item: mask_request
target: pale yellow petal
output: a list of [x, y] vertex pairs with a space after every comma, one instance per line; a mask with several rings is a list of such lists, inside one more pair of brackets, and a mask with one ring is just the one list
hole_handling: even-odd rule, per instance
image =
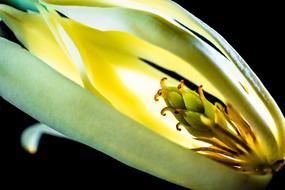
[[[156, 48], [149, 45], [125, 33], [119, 32], [104, 32], [87, 27], [67, 19], [63, 19], [53, 13], [42, 13], [49, 23], [57, 38], [63, 39], [63, 43], [70, 43], [64, 39], [69, 35], [78, 49], [68, 50], [70, 55], [79, 53], [87, 73], [95, 87], [116, 109], [164, 136], [184, 146], [193, 147], [192, 142], [187, 133], [176, 133], [175, 128], [176, 121], [174, 118], [163, 120], [160, 114], [160, 110], [164, 105], [161, 101], [160, 105], [153, 100], [154, 95], [159, 88], [159, 83], [157, 83], [165, 74], [155, 69], [143, 62], [140, 58], [146, 59], [142, 50], [148, 49], [148, 51], [153, 51], [157, 53]], [[166, 58], [160, 60], [161, 63], [164, 59], [169, 58], [168, 63], [172, 60], [179, 59], [165, 51]], [[175, 80], [170, 78], [169, 82], [175, 85]], [[141, 46], [141, 48], [132, 47], [130, 44], [134, 46]]]
[[72, 64], [69, 59], [64, 53], [60, 46], [56, 42], [52, 34], [43, 19], [36, 13], [31, 13], [33, 12], [26, 13], [5, 5], [0, 5], [0, 16], [2, 19], [15, 34], [16, 36], [27, 49], [42, 60], [47, 63], [56, 70], [77, 83], [81, 85], [81, 80], [77, 70]]
[[[259, 91], [267, 91], [263, 86], [252, 84], [252, 79], [258, 81], [250, 69], [244, 66], [242, 70], [196, 36], [190, 31], [169, 20], [169, 17], [159, 14], [154, 14], [155, 12], [148, 12], [144, 9], [138, 10], [114, 7], [119, 1], [91, 1], [89, 5], [100, 6], [105, 3], [108, 8], [88, 7], [81, 5], [86, 5], [85, 0], [82, 4], [78, 3], [73, 4], [81, 6], [62, 6], [50, 5], [70, 17], [87, 25], [104, 30], [117, 30], [127, 32], [136, 36], [150, 43], [160, 47], [178, 56], [186, 61], [200, 73], [200, 77], [193, 76], [188, 67], [181, 64], [176, 64], [175, 70], [185, 78], [193, 82], [205, 78], [207, 82], [202, 83], [206, 91], [213, 94], [224, 102], [229, 102], [234, 105], [250, 124], [255, 128], [258, 135], [264, 142], [265, 152], [269, 151], [268, 156], [273, 157], [268, 160], [274, 160], [277, 152], [275, 137], [278, 137], [277, 129], [281, 127], [275, 122], [270, 110], [267, 109], [266, 97], [260, 97]], [[64, 3], [60, 1], [52, 1], [55, 2], [61, 2], [61, 4], [68, 5], [68, 3]], [[156, 57], [163, 57], [157, 54]], [[70, 1], [72, 5], [75, 1]], [[168, 68], [164, 63], [164, 68]], [[271, 98], [272, 104], [275, 104]]]
[[171, 142], [147, 129], [143, 126], [120, 113], [107, 104], [53, 70], [44, 63], [19, 46], [4, 39], [0, 38], [0, 79], [0, 92], [1, 96], [22, 110], [31, 115], [40, 121], [47, 124], [63, 134], [73, 139], [98, 150], [132, 167], [185, 187], [196, 189], [230, 189], [234, 190], [243, 189], [260, 189], [264, 188], [271, 178], [272, 174], [262, 175], [251, 175], [239, 172], [220, 164]]

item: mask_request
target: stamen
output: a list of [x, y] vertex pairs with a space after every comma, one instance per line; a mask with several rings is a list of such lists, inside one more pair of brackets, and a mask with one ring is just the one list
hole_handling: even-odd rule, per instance
[[276, 161], [271, 167], [274, 172], [276, 172], [280, 170], [284, 165], [285, 164], [285, 160], [283, 159]]
[[222, 142], [217, 139], [212, 139], [204, 137], [200, 137], [198, 138], [193, 138], [196, 140], [200, 141], [205, 142], [213, 146], [223, 150], [227, 152], [232, 154], [233, 155], [238, 155], [238, 153], [237, 152], [232, 150], [226, 145]]
[[184, 80], [180, 80], [180, 82], [178, 86], [177, 87], [180, 92], [182, 92], [184, 89]]
[[236, 127], [240, 134], [243, 139], [252, 139], [252, 140], [255, 144], [257, 140], [254, 133], [251, 129], [249, 125], [238, 113], [233, 107], [231, 104], [227, 104], [227, 112], [229, 113], [224, 115], [230, 119], [228, 119], [232, 124], [233, 122], [233, 126], [237, 126]]
[[[279, 160], [272, 164], [267, 163], [259, 146], [254, 132], [249, 125], [237, 111], [233, 107], [230, 103], [222, 104], [218, 102], [210, 102], [205, 96], [203, 92], [203, 87], [201, 84], [197, 90], [198, 94], [194, 91], [190, 89], [185, 89], [184, 80], [181, 80], [177, 88], [173, 87], [167, 87], [165, 83], [166, 77], [163, 77], [160, 82], [161, 89], [155, 94], [154, 99], [158, 102], [158, 97], [162, 96], [167, 106], [161, 110], [161, 115], [166, 116], [166, 111], [170, 111], [178, 121], [175, 128], [179, 131], [182, 131], [181, 124], [192, 135], [193, 139], [210, 144], [208, 146], [191, 149], [214, 160], [224, 164], [234, 169], [239, 171], [259, 174], [270, 173], [277, 171], [285, 164], [285, 160]], [[169, 96], [165, 96], [161, 94], [165, 93]]]
[[236, 156], [226, 151], [220, 150], [214, 147], [201, 147], [199, 148], [195, 148], [191, 150], [199, 152], [206, 152], [204, 153], [208, 152], [220, 154], [226, 156], [232, 157]]
[[214, 104], [216, 108], [223, 112], [225, 112], [225, 108], [220, 104], [221, 103], [215, 102], [215, 104]]
[[227, 130], [223, 128], [217, 124], [211, 121], [204, 116], [200, 118], [202, 119], [202, 121], [209, 126], [218, 139], [222, 139], [222, 140], [226, 145], [230, 147], [236, 151], [240, 154], [244, 154], [246, 152], [251, 152], [251, 149], [242, 141], [237, 137]]
[[230, 167], [238, 166], [242, 166], [245, 161], [237, 159], [232, 158], [229, 156], [223, 154], [215, 153], [211, 151], [196, 151], [214, 160], [224, 164]]
[[205, 97], [203, 91], [203, 85], [201, 85], [197, 88], [199, 89], [197, 90], [200, 98], [202, 102], [204, 101]]

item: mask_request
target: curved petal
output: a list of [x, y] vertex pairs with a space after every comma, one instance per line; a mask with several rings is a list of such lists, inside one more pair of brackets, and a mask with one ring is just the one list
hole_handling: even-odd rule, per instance
[[[277, 157], [283, 157], [278, 151], [277, 139], [282, 142], [284, 129], [283, 120], [280, 110], [276, 107], [276, 104], [266, 90], [260, 83], [252, 71], [247, 67], [240, 68], [197, 37], [192, 32], [187, 30], [177, 23], [170, 20], [167, 14], [158, 14], [154, 11], [149, 11], [144, 8], [134, 10], [134, 6], [123, 6], [128, 8], [113, 7], [125, 2], [128, 5], [133, 5], [127, 1], [104, 1], [96, 0], [87, 2], [87, 1], [74, 2], [73, 0], [67, 2], [59, 0], [46, 0], [47, 5], [58, 10], [69, 17], [91, 27], [107, 31], [111, 30], [127, 32], [140, 38], [152, 44], [160, 47], [170, 52], [188, 62], [197, 71], [202, 75], [208, 79], [204, 86], [206, 90], [225, 102], [229, 102], [234, 105], [256, 131], [261, 140], [260, 141], [270, 161], [276, 160]], [[177, 64], [175, 70], [183, 76], [191, 81], [197, 80], [197, 78], [192, 76], [187, 66]], [[170, 70], [171, 68], [164, 65], [164, 67]], [[85, 5], [94, 6], [89, 8]], [[265, 96], [260, 96], [261, 92]], [[256, 80], [256, 83], [251, 82]], [[274, 113], [278, 114], [275, 117]]]
[[44, 21], [39, 17], [37, 13], [30, 12], [26, 13], [5, 5], [0, 5], [0, 16], [3, 20], [14, 33], [16, 36], [30, 52], [38, 56], [42, 60], [61, 73], [77, 83], [81, 85], [81, 80], [77, 70], [72, 64], [61, 48], [57, 43], [49, 29]]
[[[79, 54], [75, 49], [65, 49], [65, 43], [69, 43], [65, 36], [64, 42], [59, 40], [63, 35], [63, 29], [57, 31], [48, 29], [43, 18], [39, 15], [35, 13], [27, 13], [21, 12], [1, 4], [3, 19], [14, 32], [17, 36], [30, 51], [51, 66], [68, 77], [71, 76], [64, 74], [65, 69], [56, 66], [66, 62], [61, 59], [68, 55], [82, 55], [83, 60], [81, 64], [85, 63], [86, 69], [98, 91], [104, 95], [117, 109], [155, 131], [177, 143], [189, 147], [194, 147], [193, 142], [186, 131], [182, 133], [177, 133], [175, 128], [176, 120], [173, 118], [161, 120], [160, 110], [164, 106], [163, 102], [157, 103], [153, 100], [153, 96], [159, 88], [159, 80], [166, 75], [159, 72], [142, 62], [136, 54], [129, 52], [129, 48], [136, 49], [136, 44], [126, 48], [126, 44], [132, 45], [131, 41], [125, 44], [126, 41], [131, 40], [128, 36], [122, 33], [106, 33], [91, 29], [65, 19], [60, 19], [58, 22], [66, 27], [70, 26], [68, 32], [76, 31], [72, 37], [76, 37], [77, 31], [85, 39], [74, 38], [76, 45], [81, 46]], [[170, 64], [181, 62], [178, 58], [166, 52], [160, 50], [165, 58], [160, 61]], [[32, 40], [38, 36], [41, 39], [51, 39], [50, 43], [56, 47], [56, 52], [51, 51], [52, 47], [44, 45], [45, 40]], [[68, 61], [71, 66], [76, 65], [76, 57]], [[157, 48], [151, 47], [150, 51], [157, 52]], [[141, 43], [141, 50], [148, 47]], [[176, 85], [175, 80], [169, 80], [170, 83]], [[35, 22], [32, 27], [29, 27], [31, 21]], [[113, 49], [113, 51], [105, 51], [105, 48]], [[33, 30], [37, 34], [30, 33], [29, 30]], [[52, 18], [47, 15], [46, 19], [52, 19]], [[20, 19], [22, 22], [15, 22]], [[113, 42], [117, 39], [117, 43]], [[130, 77], [134, 79], [130, 81]], [[50, 20], [51, 25], [53, 20]], [[60, 46], [63, 50], [59, 49]]]
[[[177, 64], [174, 71], [180, 72], [182, 76], [193, 81], [193, 79], [206, 79], [204, 84], [205, 89], [224, 101], [232, 103], [242, 114], [255, 129], [262, 145], [270, 161], [276, 160], [278, 156], [277, 146], [272, 133], [277, 136], [276, 126], [270, 114], [261, 100], [256, 93], [254, 89], [239, 70], [211, 47], [200, 40], [190, 32], [184, 30], [169, 22], [163, 18], [152, 14], [148, 14], [144, 12], [119, 8], [106, 8], [99, 10], [101, 8], [97, 8], [97, 16], [101, 15], [106, 20], [98, 19], [93, 19], [94, 23], [99, 23], [99, 26], [107, 26], [107, 30], [121, 30], [135, 35], [155, 45], [157, 45], [171, 52], [189, 62], [194, 69], [190, 70], [188, 65]], [[76, 14], [89, 15], [86, 7], [82, 7], [84, 11], [76, 11]], [[203, 76], [198, 78], [191, 75], [193, 70]], [[161, 54], [154, 51], [157, 54], [153, 57], [161, 58]], [[81, 40], [78, 37], [77, 46]], [[131, 110], [126, 106], [126, 112]], [[88, 55], [88, 51], [85, 50], [85, 55]], [[138, 23], [137, 19], [144, 22]], [[80, 51], [81, 56], [85, 56]], [[149, 29], [145, 30], [146, 25]], [[85, 64], [88, 64], [85, 58]], [[152, 122], [151, 125], [147, 126], [154, 126]], [[93, 66], [89, 66], [88, 70]], [[136, 44], [136, 47], [141, 46]], [[74, 38], [76, 34], [71, 37]]]
[[272, 175], [248, 175], [237, 172], [187, 149], [181, 147], [165, 139], [115, 110], [109, 105], [56, 72], [44, 63], [34, 57], [24, 49], [4, 39], [0, 38], [0, 81], [0, 92], [1, 96], [38, 120], [51, 126], [61, 133], [101, 151], [128, 165], [183, 186], [196, 189], [260, 189], [264, 187]]

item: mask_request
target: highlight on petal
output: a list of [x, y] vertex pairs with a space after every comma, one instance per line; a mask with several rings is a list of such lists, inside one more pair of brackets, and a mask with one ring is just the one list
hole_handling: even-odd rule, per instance
[[64, 53], [60, 46], [57, 43], [45, 22], [37, 13], [31, 12], [26, 13], [13, 8], [6, 5], [0, 4], [0, 16], [4, 22], [11, 29], [22, 44], [32, 53], [37, 56], [42, 60], [61, 73], [65, 76], [69, 78], [79, 84], [81, 84], [81, 80], [79, 76], [78, 72], [69, 59]]
[[[169, 1], [165, 1], [168, 8], [162, 8], [155, 3], [150, 7], [150, 1], [129, 1], [123, 6], [121, 1], [81, 1], [77, 3], [73, 1], [43, 1], [48, 9], [41, 9], [41, 14], [53, 36], [66, 55], [70, 58], [73, 65], [79, 65], [80, 75], [85, 87], [95, 91], [92, 93], [103, 98], [118, 110], [162, 135], [177, 143], [190, 148], [196, 146], [185, 133], [173, 133], [174, 118], [163, 121], [159, 119], [159, 105], [149, 101], [158, 87], [154, 83], [166, 75], [173, 84], [182, 78], [197, 86], [202, 84], [205, 91], [214, 96], [223, 102], [232, 104], [253, 128], [261, 145], [262, 149], [269, 162], [273, 163], [284, 155], [280, 149], [283, 137], [283, 119], [279, 110], [270, 96], [266, 94], [266, 89], [262, 86], [253, 84], [251, 80], [258, 81], [250, 69], [242, 69], [233, 62], [227, 59], [213, 48], [201, 40], [193, 33], [180, 25], [172, 17], [187, 20], [184, 14], [180, 15], [175, 11], [170, 11], [172, 5], [178, 7]], [[56, 9], [69, 17], [93, 28], [87, 27], [72, 20], [60, 17], [52, 8]], [[260, 98], [260, 95], [264, 91], [265, 96]], [[85, 7], [90, 4], [95, 7]], [[273, 105], [269, 110], [268, 105]], [[86, 85], [84, 79], [88, 80]], [[273, 111], [276, 116], [272, 116]], [[130, 81], [131, 76], [134, 80]], [[123, 7], [114, 7], [119, 5]]]
[[21, 143], [24, 149], [29, 152], [29, 153], [34, 154], [38, 151], [39, 145], [42, 135], [46, 134], [59, 137], [63, 137], [68, 138], [65, 136], [53, 129], [44, 124], [40, 123], [38, 123], [31, 126], [30, 126], [23, 131], [21, 137]]
[[193, 139], [199, 141], [207, 143], [206, 145], [202, 145], [198, 148], [192, 149], [214, 160], [224, 164], [236, 170], [252, 173], [258, 173], [262, 175], [266, 173], [273, 173], [278, 171], [284, 164], [284, 159], [276, 160], [273, 164], [267, 161], [261, 148], [259, 140], [257, 141], [256, 135], [252, 129], [248, 124], [230, 104], [221, 104], [218, 102], [211, 103], [205, 96], [201, 86], [199, 86], [196, 92], [186, 88], [183, 79], [177, 87], [169, 86], [165, 83], [166, 78], [162, 78], [160, 82], [161, 86], [154, 98], [158, 101], [158, 97], [162, 96], [167, 106], [161, 110], [161, 113], [164, 117], [166, 111], [170, 111], [177, 120], [176, 128], [179, 132], [184, 127], [193, 137]]
[[[272, 98], [256, 76], [242, 59], [230, 45], [219, 35], [213, 30], [177, 5], [170, 1], [165, 1], [161, 0], [156, 2], [135, 0], [135, 1], [108, 1], [99, 0], [78, 2], [71, 0], [67, 2], [60, 0], [42, 0], [46, 5], [57, 10], [72, 19], [91, 27], [106, 31], [122, 31], [136, 36], [153, 45], [158, 46], [180, 58], [187, 61], [188, 65], [178, 64], [174, 67], [167, 64], [160, 64], [159, 61], [153, 61], [154, 64], [171, 71], [179, 73], [183, 78], [188, 80], [197, 85], [203, 84], [205, 91], [210, 93], [224, 102], [230, 102], [254, 128], [264, 148], [269, 161], [272, 162], [279, 157], [283, 157], [284, 127], [284, 120], [281, 112]], [[219, 49], [223, 52], [225, 56], [222, 55], [196, 36], [191, 30], [197, 32], [209, 40]], [[192, 74], [193, 70], [199, 73], [199, 78]], [[191, 64], [192, 69], [189, 68]]]
[[[156, 131], [166, 137], [184, 146], [192, 147], [193, 143], [189, 139], [189, 135], [185, 132], [181, 134], [174, 131], [173, 126], [174, 119], [166, 121], [161, 121], [159, 111], [162, 105], [156, 104], [153, 100], [153, 94], [158, 87], [156, 83], [164, 74], [158, 70], [154, 70], [152, 66], [146, 63], [145, 60], [151, 60], [156, 59], [156, 61], [162, 64], [171, 64], [174, 68], [176, 63], [188, 64], [175, 56], [159, 48], [146, 43], [125, 33], [119, 32], [104, 32], [86, 27], [70, 20], [64, 19], [54, 15], [46, 13], [45, 19], [51, 24], [54, 23], [52, 30], [55, 35], [55, 39], [63, 39], [62, 43], [65, 47], [69, 41], [66, 37], [66, 33], [70, 35], [76, 45], [84, 64], [85, 69], [96, 88], [116, 108], [122, 112]], [[78, 54], [75, 49], [69, 49], [69, 54]], [[33, 30], [42, 30], [35, 25]], [[23, 23], [25, 23], [24, 15], [20, 15], [23, 19]], [[49, 65], [53, 64], [52, 59], [45, 62], [52, 61]], [[42, 54], [35, 54], [41, 58]], [[193, 74], [198, 73], [192, 69]], [[79, 36], [84, 37], [83, 39], [77, 37]], [[38, 19], [42, 18], [39, 14]], [[135, 49], [137, 52], [130, 51]], [[172, 78], [173, 83], [176, 81]], [[106, 47], [109, 51], [105, 51]], [[162, 59], [158, 58], [162, 55]], [[135, 108], [136, 112], [133, 111]]]
[[[75, 140], [88, 145], [113, 157], [128, 165], [183, 186], [196, 189], [219, 189], [223, 188], [230, 189], [256, 189], [264, 187], [271, 177], [271, 174], [261, 175], [249, 175], [235, 171], [198, 154], [171, 142], [117, 111], [113, 107], [108, 104], [55, 71], [38, 59], [19, 46], [4, 39], [0, 38], [0, 81], [0, 93], [2, 97], [35, 118], [53, 128], [63, 134]], [[228, 180], [223, 180], [226, 175]], [[204, 176], [211, 176], [209, 179]]]

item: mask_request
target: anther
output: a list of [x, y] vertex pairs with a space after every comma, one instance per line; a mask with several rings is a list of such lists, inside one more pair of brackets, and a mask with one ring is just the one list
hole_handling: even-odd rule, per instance
[[271, 167], [272, 171], [275, 172], [279, 171], [284, 165], [285, 164], [285, 160], [283, 159], [276, 161]]

